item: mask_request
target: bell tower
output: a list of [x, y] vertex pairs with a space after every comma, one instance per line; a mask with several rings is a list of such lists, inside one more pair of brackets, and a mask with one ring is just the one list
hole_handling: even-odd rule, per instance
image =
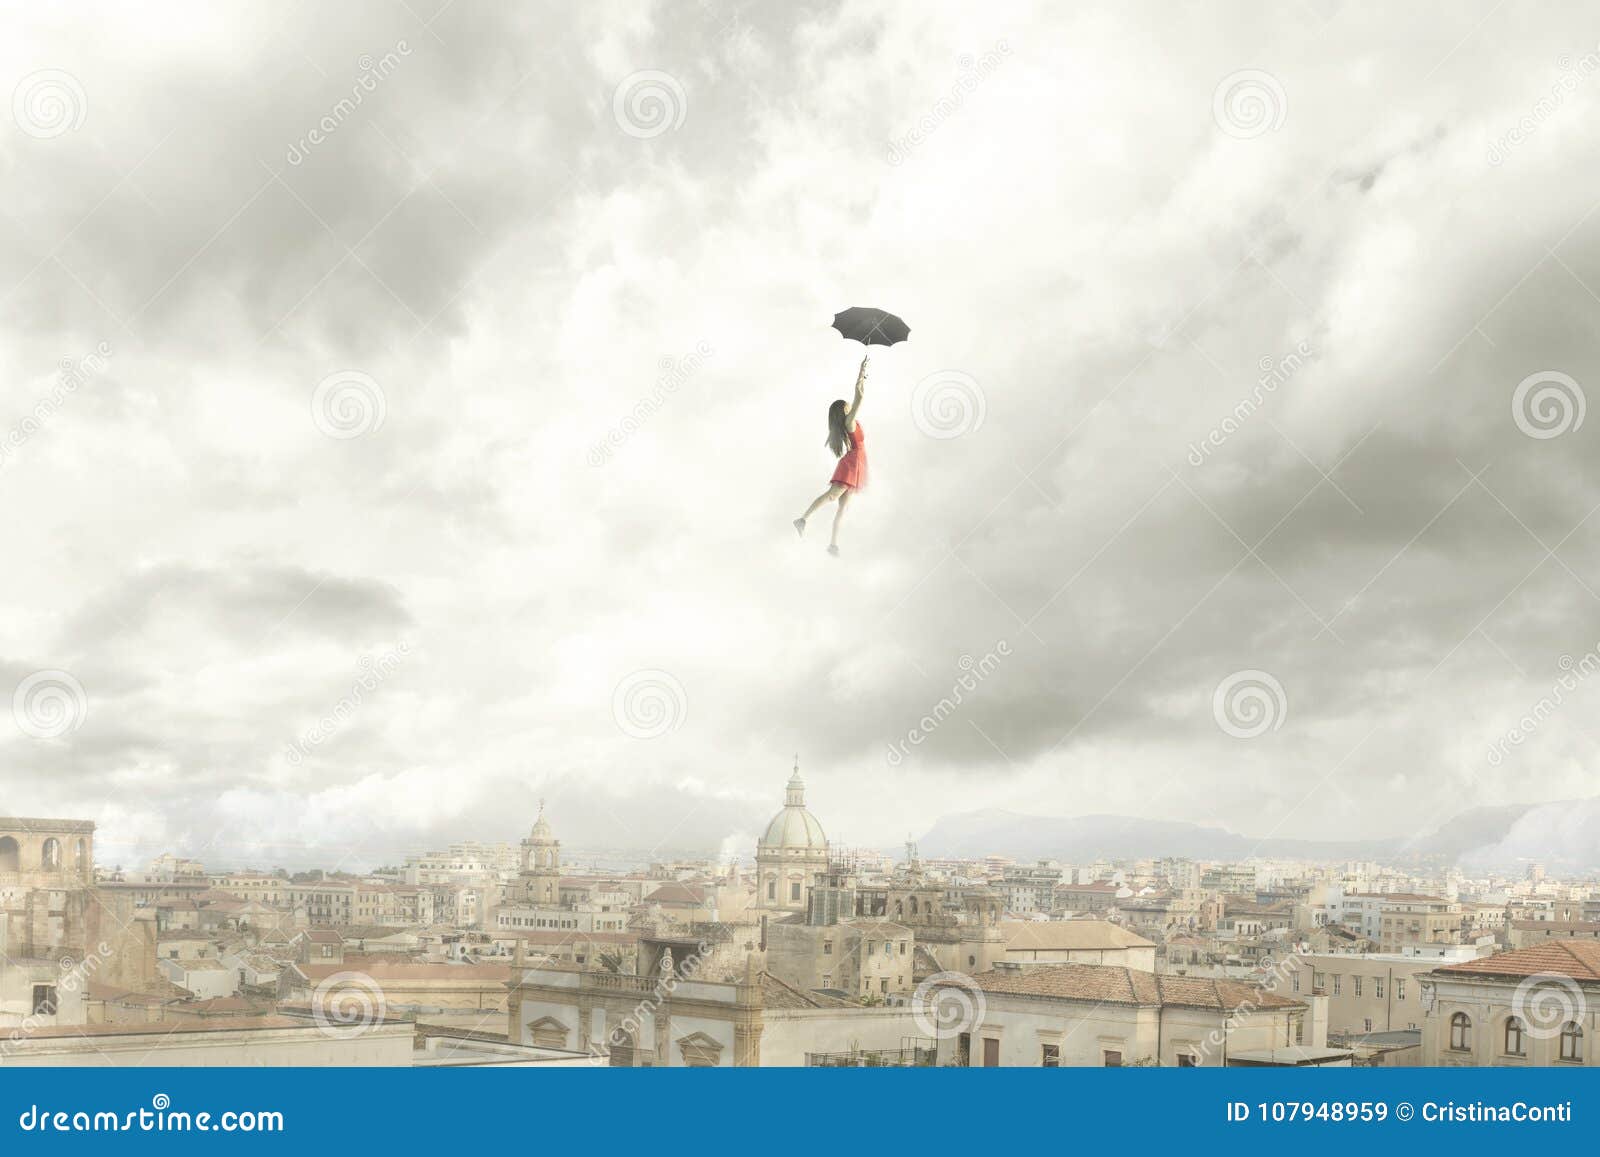
[[554, 838], [549, 823], [544, 814], [544, 801], [541, 799], [539, 813], [528, 837], [521, 842], [522, 860], [520, 872], [523, 898], [529, 904], [553, 907], [558, 905], [560, 897], [559, 888], [561, 874], [559, 841]]

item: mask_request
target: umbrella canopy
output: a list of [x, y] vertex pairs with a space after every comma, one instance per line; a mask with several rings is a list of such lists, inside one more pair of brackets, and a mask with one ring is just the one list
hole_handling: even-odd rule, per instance
[[832, 324], [845, 339], [859, 341], [869, 346], [874, 344], [888, 346], [907, 339], [910, 329], [900, 318], [884, 310], [870, 307], [852, 307], [836, 314]]

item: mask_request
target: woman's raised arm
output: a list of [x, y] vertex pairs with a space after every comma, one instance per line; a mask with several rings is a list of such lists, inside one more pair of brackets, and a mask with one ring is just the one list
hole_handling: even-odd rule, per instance
[[853, 430], [855, 417], [863, 401], [868, 361], [868, 357], [864, 356], [858, 372], [858, 376], [855, 386], [854, 398], [846, 413], [848, 426]]

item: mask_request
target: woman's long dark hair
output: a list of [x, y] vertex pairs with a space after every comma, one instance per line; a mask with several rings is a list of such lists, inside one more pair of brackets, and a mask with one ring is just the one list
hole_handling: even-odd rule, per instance
[[850, 449], [854, 448], [854, 440], [848, 428], [847, 403], [842, 399], [833, 401], [828, 413], [828, 434], [826, 443], [838, 459]]

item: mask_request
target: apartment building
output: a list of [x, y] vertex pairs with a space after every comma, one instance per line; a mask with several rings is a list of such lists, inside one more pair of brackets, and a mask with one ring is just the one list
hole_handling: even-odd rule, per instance
[[1391, 953], [1309, 954], [1290, 956], [1273, 967], [1268, 987], [1286, 996], [1326, 996], [1328, 1004], [1328, 1032], [1343, 1034], [1360, 1034], [1421, 1028], [1425, 1016], [1419, 979], [1445, 963], [1469, 960], [1477, 954], [1472, 947], [1458, 947], [1450, 957]]

